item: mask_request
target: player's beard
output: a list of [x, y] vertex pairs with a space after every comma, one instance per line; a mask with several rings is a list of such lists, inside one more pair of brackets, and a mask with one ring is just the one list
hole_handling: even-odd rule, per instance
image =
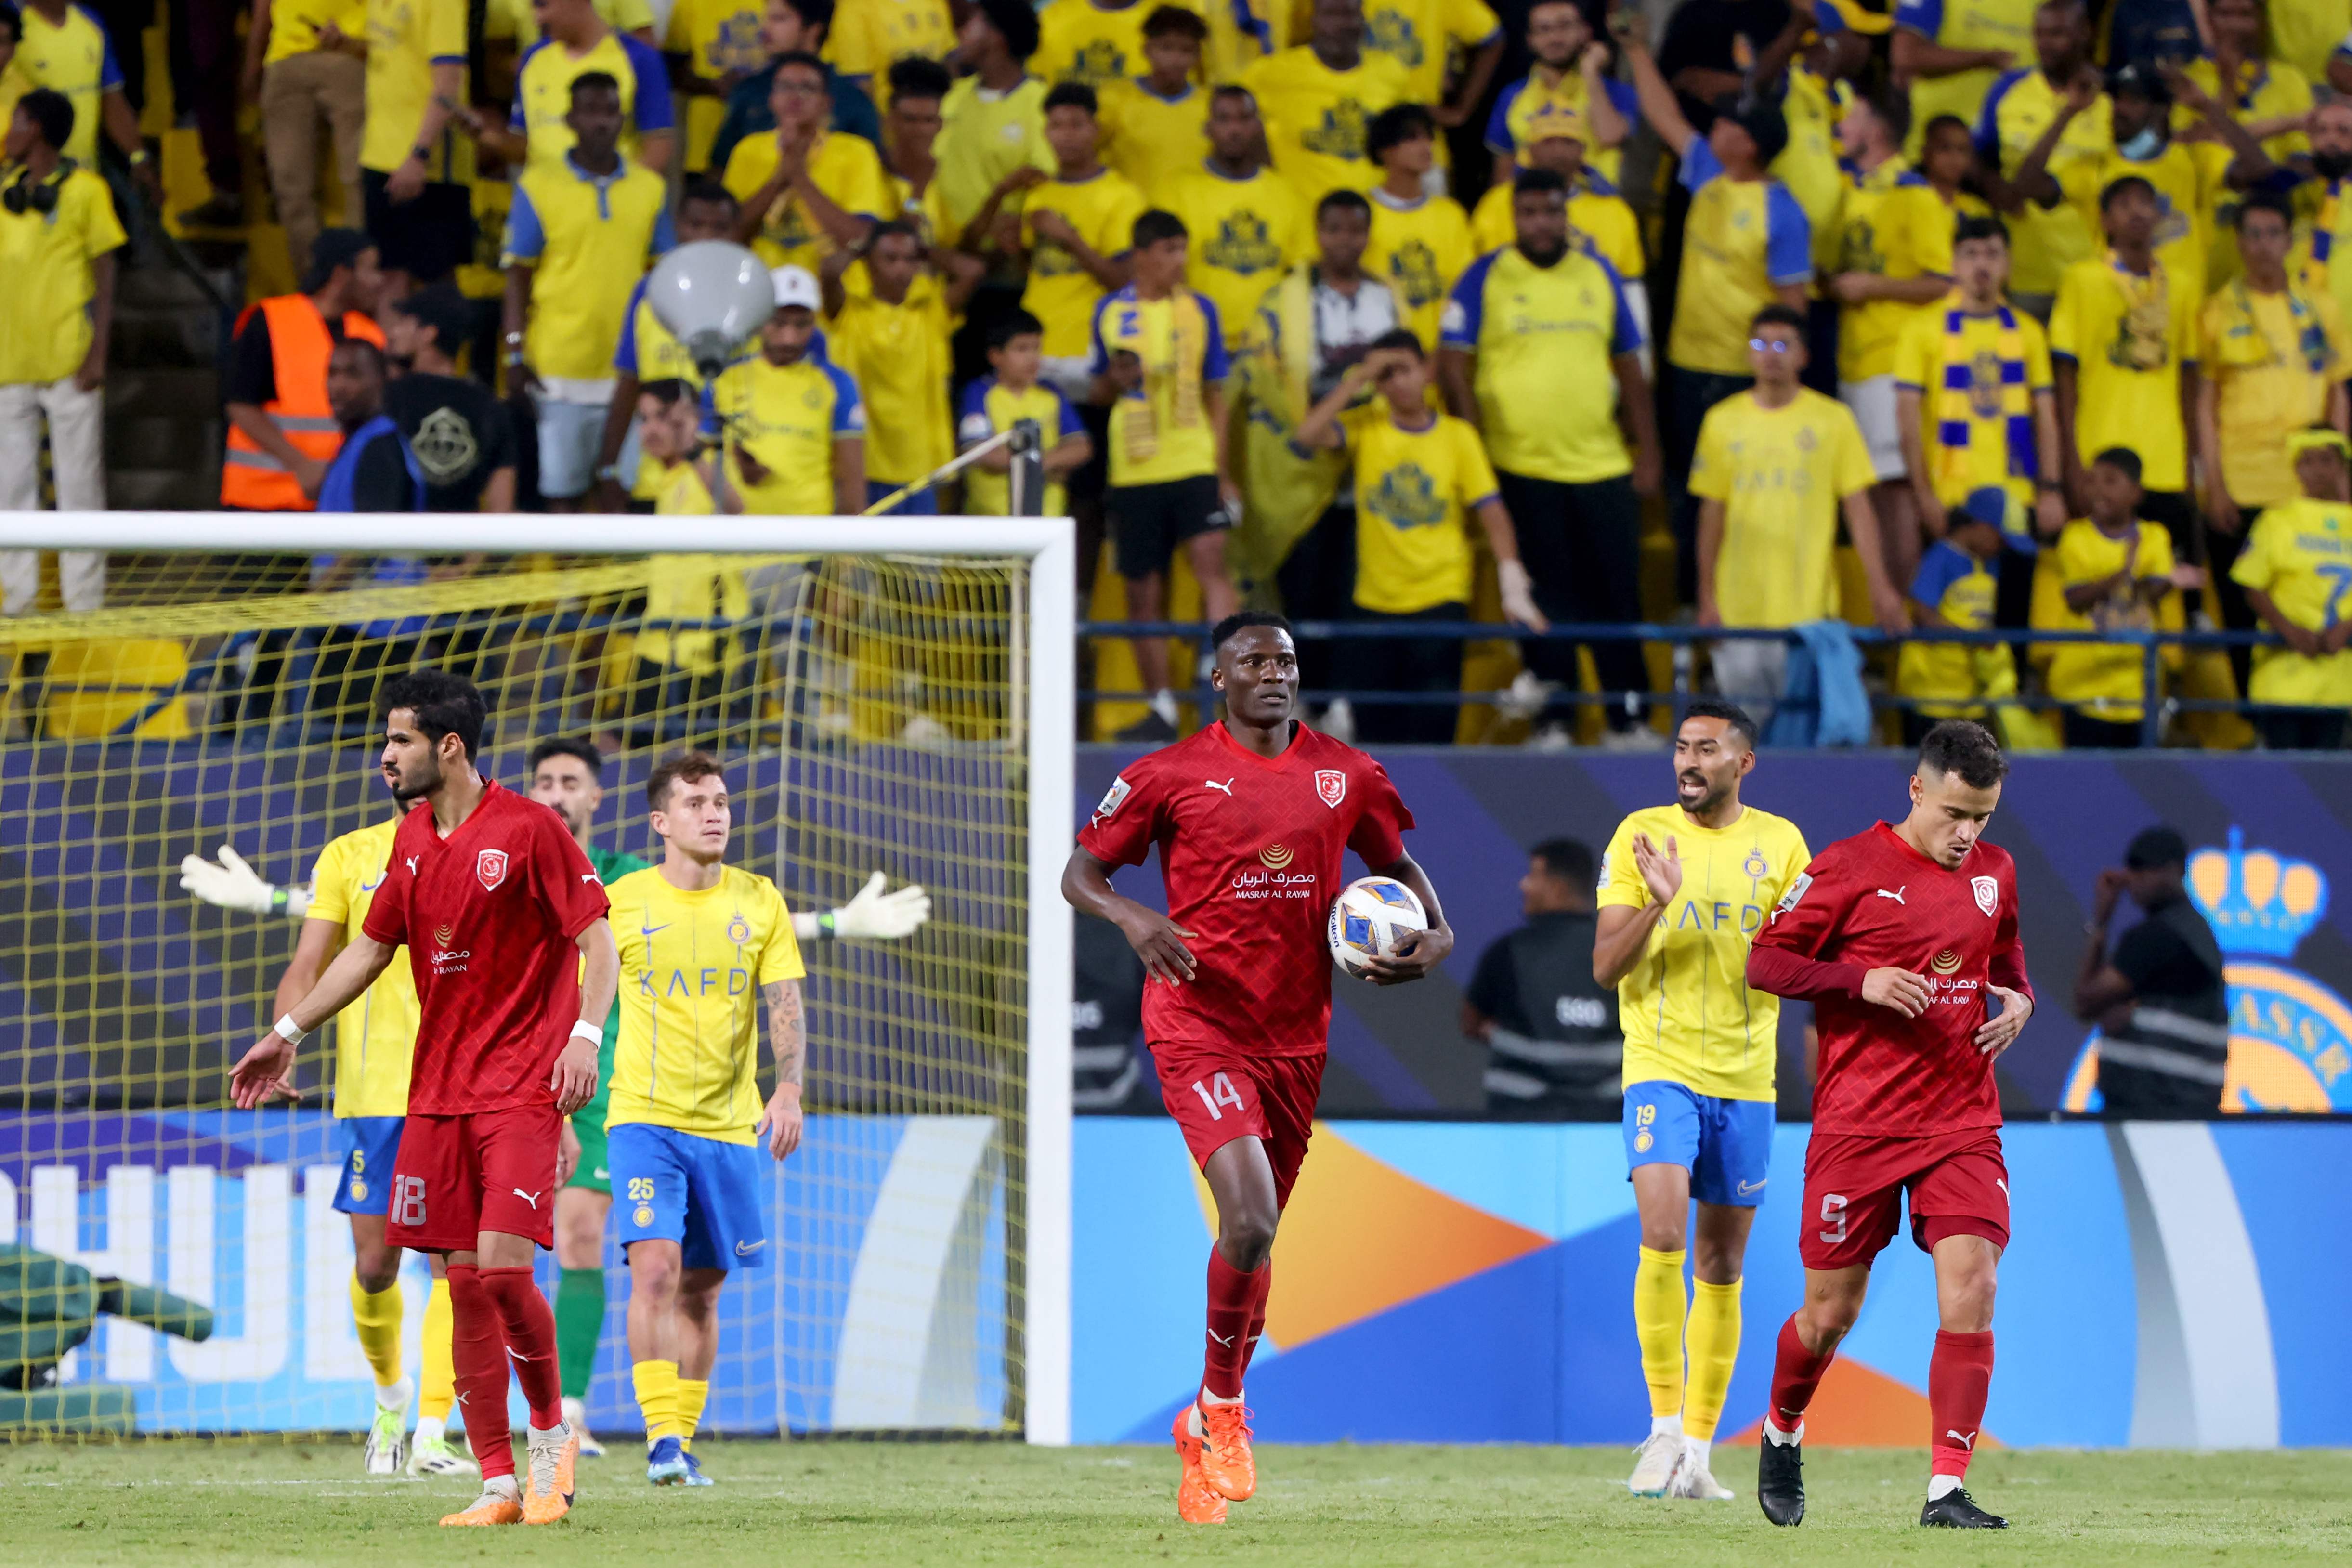
[[395, 801], [404, 805], [409, 805], [438, 787], [444, 780], [437, 756], [430, 756], [424, 765], [429, 771], [418, 777], [413, 778], [404, 773], [394, 783], [393, 791]]

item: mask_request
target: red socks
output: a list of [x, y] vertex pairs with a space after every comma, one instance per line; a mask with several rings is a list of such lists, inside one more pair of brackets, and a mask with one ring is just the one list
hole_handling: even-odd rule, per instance
[[1240, 1396], [1244, 1371], [1249, 1359], [1255, 1321], [1262, 1321], [1265, 1279], [1270, 1277], [1270, 1266], [1247, 1274], [1232, 1268], [1213, 1243], [1207, 1275], [1207, 1304], [1202, 1387], [1216, 1397], [1230, 1399]]
[[507, 1418], [508, 1375], [498, 1310], [476, 1267], [452, 1264], [446, 1270], [452, 1317], [452, 1363], [457, 1401], [468, 1443], [485, 1479], [514, 1474], [514, 1463]]
[[1266, 1313], [1266, 1304], [1270, 1292], [1272, 1269], [1270, 1258], [1260, 1268], [1248, 1278], [1254, 1281], [1255, 1289], [1252, 1297], [1245, 1342], [1243, 1347], [1243, 1369], [1244, 1373], [1263, 1334]]
[[1834, 1349], [1819, 1353], [1807, 1350], [1799, 1339], [1793, 1315], [1782, 1325], [1778, 1340], [1768, 1421], [1784, 1434], [1795, 1432], [1816, 1389], [1834, 1357]]
[[561, 1379], [553, 1310], [538, 1288], [530, 1267], [478, 1268], [479, 1281], [491, 1304], [505, 1347], [513, 1359], [515, 1377], [528, 1403], [531, 1426], [541, 1430], [552, 1429], [562, 1422]]
[[1929, 1367], [1928, 1392], [1932, 1421], [1931, 1475], [1966, 1476], [1987, 1403], [1994, 1359], [1993, 1332], [1959, 1333], [1938, 1331]]

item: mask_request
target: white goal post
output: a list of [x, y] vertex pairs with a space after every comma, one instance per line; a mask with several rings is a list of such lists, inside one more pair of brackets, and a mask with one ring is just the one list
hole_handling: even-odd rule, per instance
[[1022, 750], [1028, 799], [1026, 972], [1024, 1434], [1031, 1444], [1066, 1445], [1071, 1439], [1072, 1283], [1071, 913], [1058, 889], [1073, 818], [1076, 617], [1075, 527], [1066, 517], [707, 517], [657, 521], [642, 515], [274, 514], [240, 512], [0, 512], [0, 550], [90, 550], [113, 552], [454, 554], [555, 552], [642, 556], [665, 548], [704, 553], [1025, 558], [1029, 590], [1013, 655], [1025, 662], [1026, 710]]

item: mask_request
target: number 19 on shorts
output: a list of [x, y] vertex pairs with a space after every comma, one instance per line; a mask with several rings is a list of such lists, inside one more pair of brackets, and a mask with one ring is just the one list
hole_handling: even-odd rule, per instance
[[1219, 1107], [1229, 1107], [1237, 1111], [1244, 1110], [1244, 1103], [1225, 1072], [1219, 1071], [1209, 1079], [1193, 1080], [1190, 1089], [1201, 1098], [1213, 1121], [1222, 1121], [1223, 1112]]

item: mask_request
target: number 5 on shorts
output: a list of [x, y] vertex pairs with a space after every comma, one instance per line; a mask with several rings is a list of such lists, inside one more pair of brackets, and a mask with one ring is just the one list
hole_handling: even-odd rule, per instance
[[1226, 1073], [1221, 1071], [1205, 1080], [1196, 1079], [1191, 1086], [1193, 1092], [1200, 1096], [1213, 1122], [1222, 1120], [1221, 1105], [1229, 1106], [1238, 1111], [1244, 1110], [1244, 1104]]
[[1818, 1232], [1818, 1237], [1822, 1242], [1833, 1245], [1843, 1243], [1848, 1237], [1848, 1197], [1838, 1194], [1825, 1194], [1822, 1201], [1820, 1216], [1823, 1225], [1830, 1227]]
[[422, 1178], [417, 1176], [401, 1176], [395, 1178], [392, 1205], [393, 1222], [405, 1226], [419, 1227], [426, 1224], [425, 1189]]

